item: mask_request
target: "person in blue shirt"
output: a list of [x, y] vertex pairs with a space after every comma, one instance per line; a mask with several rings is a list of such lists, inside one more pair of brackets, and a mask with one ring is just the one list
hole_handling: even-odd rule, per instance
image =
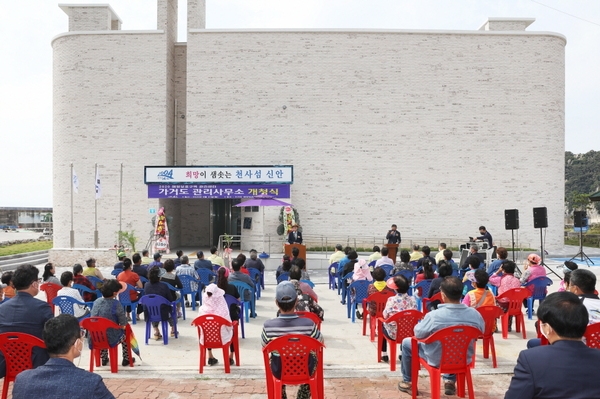
[[507, 259], [508, 253], [507, 249], [503, 247], [498, 247], [496, 250], [497, 259], [490, 263], [487, 268], [486, 271], [490, 276], [496, 272], [501, 266], [503, 262]]

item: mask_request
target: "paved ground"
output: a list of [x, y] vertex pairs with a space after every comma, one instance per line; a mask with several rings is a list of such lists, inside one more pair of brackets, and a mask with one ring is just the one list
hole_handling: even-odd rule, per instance
[[[274, 268], [269, 261], [266, 288], [257, 304], [258, 317], [246, 324], [246, 339], [241, 340], [241, 367], [232, 367], [231, 374], [225, 375], [222, 364], [222, 354], [215, 352], [220, 364], [206, 368], [201, 376], [198, 372], [198, 357], [197, 334], [190, 324], [195, 315], [191, 308], [187, 308], [187, 320], [179, 320], [180, 339], [170, 339], [167, 346], [152, 339], [148, 345], [144, 344], [145, 322], [139, 322], [133, 328], [139, 341], [143, 361], [138, 360], [134, 368], [120, 367], [118, 374], [111, 374], [107, 367], [100, 367], [94, 371], [103, 376], [108, 387], [119, 398], [168, 398], [172, 399], [198, 397], [225, 398], [266, 398], [264, 371], [260, 342], [260, 333], [265, 320], [275, 316], [276, 307], [274, 303]], [[411, 396], [399, 392], [396, 387], [400, 377], [399, 371], [389, 372], [389, 365], [376, 362], [376, 344], [370, 342], [369, 338], [362, 335], [362, 322], [353, 323], [347, 318], [346, 307], [341, 305], [336, 292], [328, 290], [326, 273], [315, 267], [313, 279], [317, 284], [315, 289], [319, 296], [319, 303], [325, 310], [325, 320], [322, 326], [326, 347], [324, 360], [325, 380], [325, 394], [327, 398], [407, 398]], [[510, 382], [510, 378], [519, 352], [525, 348], [525, 342], [519, 334], [512, 332], [505, 341], [500, 334], [495, 336], [498, 362], [498, 369], [491, 368], [491, 360], [481, 358], [481, 344], [478, 345], [476, 366], [473, 372], [476, 398], [502, 398]], [[429, 379], [425, 373], [419, 381], [420, 398], [430, 398]], [[534, 337], [533, 320], [526, 320], [527, 338]], [[78, 366], [87, 369], [89, 362], [89, 352], [85, 351]], [[561, 263], [548, 259], [547, 264], [555, 271]], [[558, 277], [548, 275], [556, 282], [549, 290], [553, 291], [558, 288]], [[102, 272], [109, 277], [111, 267], [102, 267]], [[600, 268], [591, 267], [592, 271], [600, 273]], [[58, 276], [62, 272], [62, 268], [56, 271]], [[289, 398], [295, 397], [291, 389]]]

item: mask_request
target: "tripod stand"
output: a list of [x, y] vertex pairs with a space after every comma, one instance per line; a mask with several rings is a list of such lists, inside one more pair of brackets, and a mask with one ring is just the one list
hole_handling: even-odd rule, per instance
[[[512, 243], [512, 256], [513, 262], [517, 262], [515, 260], [515, 244], [514, 233], [514, 229], [511, 229]], [[522, 274], [521, 270], [519, 268], [515, 263], [516, 270], [518, 271], [520, 275]]]
[[556, 276], [561, 280], [562, 280], [562, 277], [560, 276], [553, 270], [547, 265], [546, 265], [544, 261], [544, 257], [545, 253], [543, 245], [543, 236], [542, 232], [543, 228], [540, 228], [540, 245], [541, 251], [540, 249], [541, 257], [541, 263], [539, 263], [545, 267]]
[[588, 267], [590, 267], [590, 263], [594, 266], [594, 262], [584, 253], [583, 248], [583, 238], [582, 240], [583, 234], [583, 227], [579, 227], [579, 252], [568, 261], [571, 261], [579, 256], [581, 261], [585, 261]]

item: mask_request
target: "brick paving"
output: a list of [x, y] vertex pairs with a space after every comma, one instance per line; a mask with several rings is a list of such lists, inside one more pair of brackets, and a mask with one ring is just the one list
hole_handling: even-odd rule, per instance
[[[224, 379], [199, 377], [195, 379], [124, 379], [118, 378], [105, 380], [108, 387], [117, 398], [138, 399], [182, 399], [204, 397], [214, 399], [259, 399], [266, 398], [266, 388], [264, 379]], [[397, 391], [397, 384], [400, 378], [334, 378], [325, 380], [325, 397], [329, 399], [343, 399], [410, 398], [410, 395]], [[474, 376], [475, 394], [478, 399], [495, 399], [503, 397], [510, 381], [510, 375], [482, 375]], [[429, 378], [419, 378], [419, 398], [431, 398], [431, 393], [429, 383]], [[287, 397], [294, 398], [295, 388], [290, 386]], [[445, 396], [442, 391], [442, 398], [454, 398], [457, 396]]]

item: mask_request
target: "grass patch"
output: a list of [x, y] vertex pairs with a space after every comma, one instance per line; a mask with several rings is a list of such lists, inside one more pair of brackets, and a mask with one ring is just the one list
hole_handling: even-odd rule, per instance
[[4, 247], [0, 247], [0, 256], [14, 255], [24, 253], [51, 249], [53, 246], [53, 241], [38, 241], [36, 242], [22, 243], [10, 245]]

